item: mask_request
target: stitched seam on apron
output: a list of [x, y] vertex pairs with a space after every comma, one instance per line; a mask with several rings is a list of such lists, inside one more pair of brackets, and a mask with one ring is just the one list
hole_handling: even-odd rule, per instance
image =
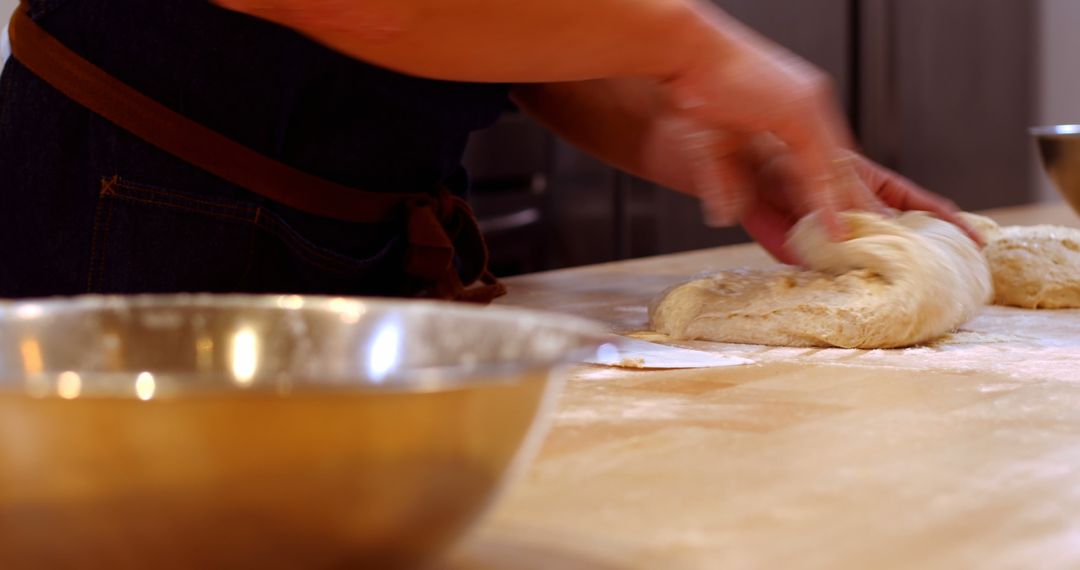
[[[286, 248], [302, 256], [300, 261], [322, 270], [345, 276], [351, 275], [381, 261], [377, 259], [371, 261], [359, 259], [321, 250], [318, 246], [308, 243], [294, 233], [274, 215], [264, 215], [263, 208], [215, 202], [161, 189], [152, 188], [115, 177], [108, 180], [107, 188], [103, 189], [103, 195], [113, 199], [183, 211], [227, 221], [254, 225], [254, 231], [263, 230], [278, 238]], [[165, 200], [117, 192], [117, 187], [135, 192], [159, 196]], [[248, 266], [245, 271], [249, 273], [254, 242], [253, 233], [247, 262]], [[231, 210], [235, 213], [214, 211], [214, 209]], [[97, 272], [103, 274], [103, 268]], [[254, 215], [248, 216], [249, 211]]]
[[129, 198], [167, 206], [185, 207], [194, 211], [202, 211], [192, 205], [188, 206], [183, 203], [203, 205], [207, 207], [206, 214], [217, 214], [213, 209], [230, 210], [240, 215], [234, 217], [243, 217], [246, 221], [254, 222], [258, 207], [214, 201], [185, 194], [152, 187], [117, 178], [113, 186], [127, 189], [137, 192], [151, 194], [174, 200], [181, 203], [156, 201], [146, 198], [118, 193], [113, 190], [113, 195], [122, 198]]
[[[99, 235], [101, 240], [97, 245], [96, 252], [97, 260], [91, 272], [88, 284], [88, 292], [101, 292], [103, 288], [103, 284], [107, 261], [106, 249], [101, 244], [107, 243], [115, 208], [113, 202], [108, 201], [106, 206], [104, 227], [98, 230], [100, 219], [95, 219], [95, 242]], [[101, 197], [105, 197], [105, 192], [112, 187], [107, 186], [105, 191], [104, 189]], [[99, 198], [99, 207], [106, 201]]]
[[[97, 202], [95, 206], [94, 223], [92, 228], [89, 260], [86, 283], [86, 289], [87, 293], [94, 292], [97, 282], [100, 263], [99, 257], [102, 243], [104, 239], [100, 231], [105, 207], [109, 207], [106, 199], [110, 194], [117, 178], [102, 178], [100, 182], [100, 189]], [[111, 212], [107, 215], [111, 217]]]
[[245, 265], [238, 284], [239, 288], [245, 288], [244, 285], [248, 283], [251, 271], [254, 261], [254, 257], [256, 237], [259, 230], [259, 223], [262, 213], [262, 207], [256, 208], [254, 222], [249, 226], [247, 245], [245, 252]]
[[[291, 250], [305, 256], [304, 260], [320, 268], [340, 273], [349, 273], [356, 270], [355, 266], [378, 262], [378, 260], [368, 261], [326, 251], [296, 235], [274, 215], [265, 215], [261, 207], [250, 207], [236, 204], [220, 203], [158, 188], [154, 188], [122, 179], [118, 179], [110, 186], [130, 189], [137, 192], [153, 194], [179, 201], [205, 205], [206, 210], [184, 204], [118, 193], [113, 189], [110, 195], [115, 198], [170, 208], [175, 208], [225, 219], [249, 222], [276, 236]], [[235, 211], [242, 214], [242, 216], [213, 211], [209, 208], [218, 208]], [[249, 219], [246, 214], [253, 211], [254, 215]]]
[[[282, 244], [294, 252], [305, 256], [303, 260], [318, 268], [344, 275], [381, 263], [385, 259], [377, 258], [369, 261], [350, 257], [332, 252], [325, 251], [305, 241], [294, 233], [275, 216], [267, 215], [260, 218], [259, 228], [279, 238]], [[377, 256], [385, 252], [389, 244], [376, 255]]]
[[179, 210], [224, 220], [247, 224], [251, 224], [251, 219], [235, 215], [209, 211], [193, 207], [181, 205], [171, 202], [136, 197], [128, 195], [116, 194], [109, 196], [114, 199], [136, 203], [153, 205], [168, 209]]

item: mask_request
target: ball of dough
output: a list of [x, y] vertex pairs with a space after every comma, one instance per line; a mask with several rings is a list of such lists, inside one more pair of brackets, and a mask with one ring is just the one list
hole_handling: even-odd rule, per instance
[[1030, 308], [1080, 308], [1080, 229], [1049, 225], [1000, 227], [988, 218], [964, 213], [964, 218], [982, 232], [988, 243], [983, 251], [992, 273], [996, 304]]
[[843, 217], [853, 236], [844, 242], [831, 242], [815, 215], [799, 221], [789, 237], [789, 245], [811, 269], [807, 270], [787, 266], [771, 270], [730, 270], [669, 289], [650, 306], [651, 328], [676, 338], [801, 347], [832, 346], [854, 348], [884, 348], [908, 346], [937, 338], [969, 320], [992, 296], [988, 266], [974, 243], [955, 226], [923, 213], [906, 213], [894, 219], [867, 213], [844, 213]]

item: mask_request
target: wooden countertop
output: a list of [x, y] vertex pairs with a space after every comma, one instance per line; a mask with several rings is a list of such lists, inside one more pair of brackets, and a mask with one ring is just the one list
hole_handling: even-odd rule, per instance
[[[754, 366], [686, 371], [642, 371], [576, 367], [555, 415], [554, 426], [537, 460], [445, 564], [451, 568], [1030, 568], [1080, 568], [1080, 310], [1037, 312], [991, 306], [958, 333], [934, 345], [902, 350], [795, 349], [697, 343], [691, 345], [754, 358]], [[524, 276], [509, 281], [511, 293], [501, 303], [590, 316], [623, 333], [644, 328], [646, 302], [666, 287], [711, 269], [772, 263], [757, 246], [743, 245]], [[1042, 205], [987, 212], [1004, 224], [1052, 223], [1080, 227], [1080, 219], [1063, 205]]]

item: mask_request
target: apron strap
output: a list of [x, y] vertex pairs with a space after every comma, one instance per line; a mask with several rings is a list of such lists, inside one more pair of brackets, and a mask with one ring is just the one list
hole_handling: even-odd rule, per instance
[[[465, 201], [441, 187], [438, 194], [373, 192], [361, 191], [318, 177], [266, 156], [176, 112], [126, 84], [68, 48], [29, 17], [25, 1], [13, 15], [9, 31], [12, 55], [33, 73], [67, 97], [150, 144], [228, 182], [295, 209], [315, 215], [349, 222], [376, 223], [404, 219], [409, 243], [404, 272], [432, 285], [423, 296], [488, 303], [506, 290], [487, 270], [488, 250], [473, 213]], [[455, 266], [455, 257], [461, 262], [461, 274]], [[478, 287], [466, 288], [479, 280]]]

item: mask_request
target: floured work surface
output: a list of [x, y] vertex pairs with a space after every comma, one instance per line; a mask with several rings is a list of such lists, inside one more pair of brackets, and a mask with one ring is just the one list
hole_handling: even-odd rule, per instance
[[[755, 366], [683, 371], [642, 371], [579, 368], [556, 412], [555, 425], [537, 462], [447, 565], [456, 568], [1015, 568], [1080, 568], [1080, 444], [1080, 311], [1032, 311], [991, 306], [956, 335], [934, 345], [894, 351], [774, 348], [721, 345], [726, 354], [745, 355], [762, 363]], [[644, 327], [643, 304], [663, 288], [701, 270], [767, 263], [757, 247], [735, 247], [512, 279], [509, 303], [558, 310], [605, 320], [622, 332]], [[1023, 209], [1012, 212], [1005, 223], [1071, 223], [1063, 205], [1059, 210]]]
[[1028, 383], [1034, 380], [1076, 382], [1080, 387], [1080, 310], [1029, 310], [989, 305], [959, 330], [931, 343], [906, 349], [857, 350], [826, 348], [818, 349], [775, 347], [691, 341], [672, 341], [664, 335], [647, 331], [634, 332], [629, 335], [643, 340], [706, 351], [718, 351], [727, 356], [750, 358], [761, 364], [772, 363], [824, 364], [905, 370], [913, 373], [942, 372], [947, 373], [1009, 376]]

